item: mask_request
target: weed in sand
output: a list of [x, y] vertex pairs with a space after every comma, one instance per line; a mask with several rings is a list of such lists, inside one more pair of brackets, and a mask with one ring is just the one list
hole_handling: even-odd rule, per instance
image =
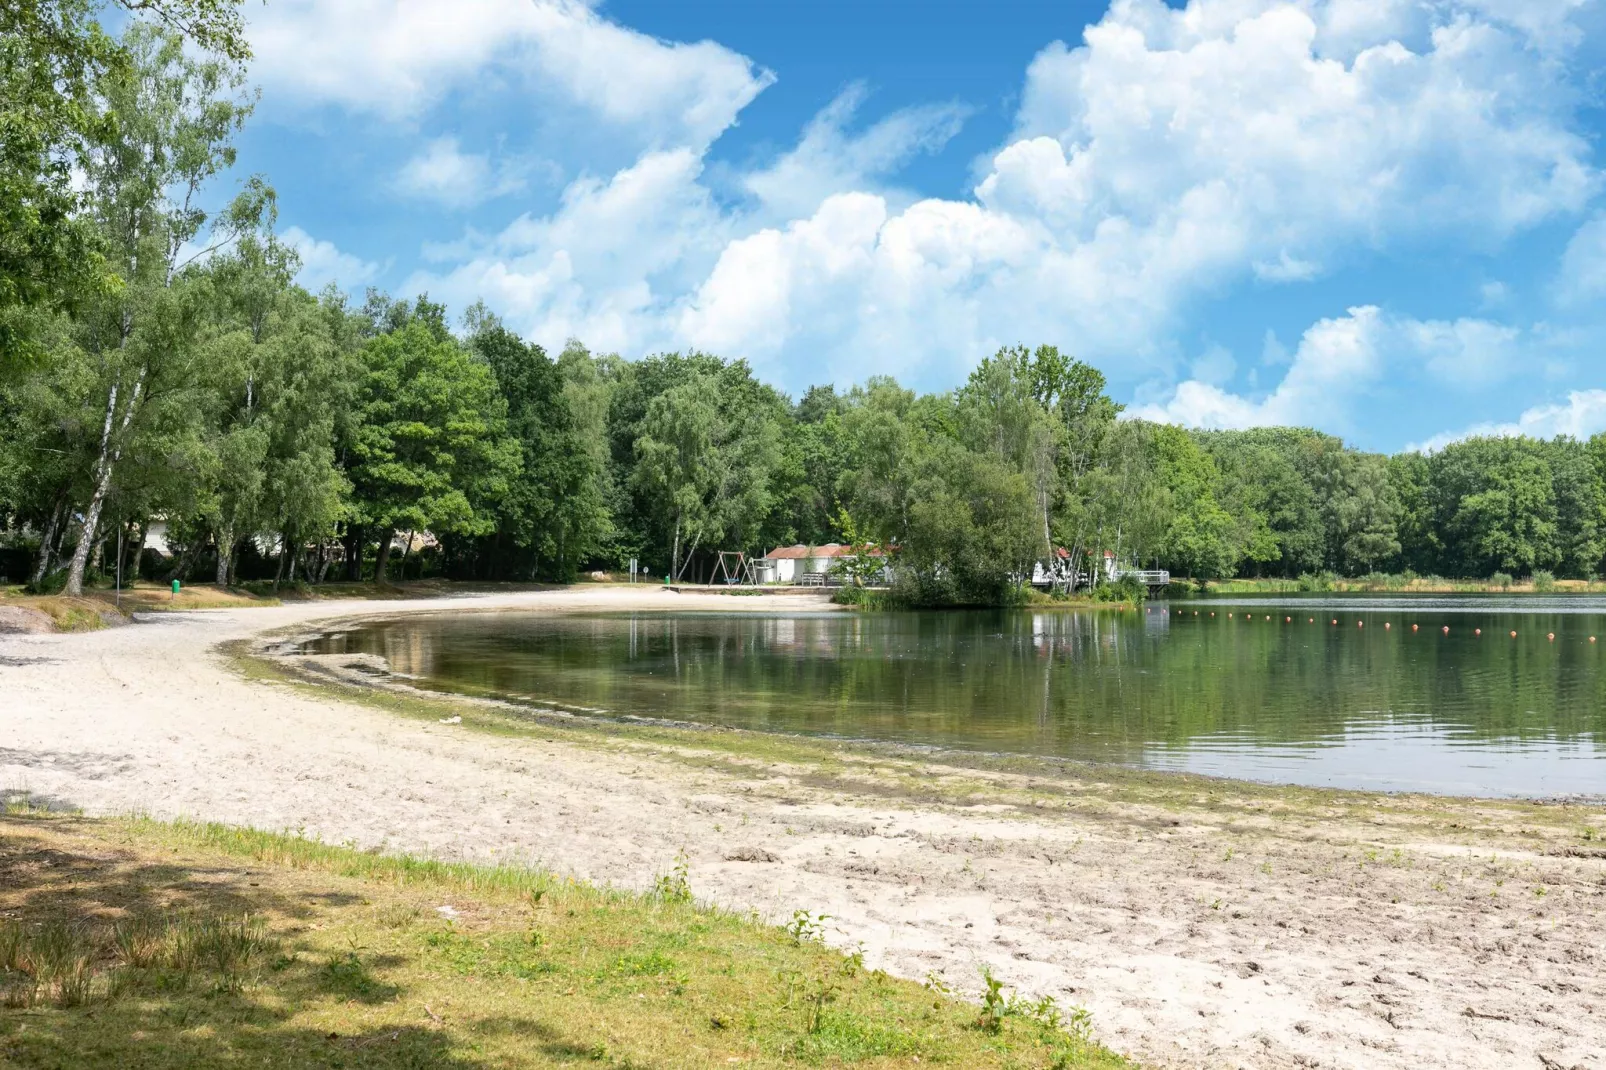
[[683, 850], [676, 855], [676, 862], [670, 873], [660, 875], [655, 879], [651, 894], [652, 898], [663, 903], [683, 904], [692, 902], [693, 896], [689, 881], [689, 863]]
[[1008, 1006], [1004, 997], [1002, 983], [991, 971], [989, 967], [983, 966], [980, 971], [984, 986], [981, 1012], [977, 1020], [978, 1027], [988, 1032], [996, 1033], [1001, 1030], [1003, 1019], [1008, 1010]]
[[824, 923], [831, 916], [824, 914], [816, 915], [805, 909], [795, 910], [791, 920], [785, 927], [785, 931], [791, 936], [794, 942], [799, 944], [823, 939]]

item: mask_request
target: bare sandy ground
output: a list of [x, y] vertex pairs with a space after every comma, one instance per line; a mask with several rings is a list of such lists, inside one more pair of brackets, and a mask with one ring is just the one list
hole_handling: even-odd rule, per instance
[[[152, 616], [133, 626], [84, 635], [0, 635], [0, 788], [93, 813], [200, 817], [439, 856], [536, 862], [593, 879], [640, 887], [686, 852], [693, 889], [715, 902], [785, 920], [797, 908], [825, 914], [833, 943], [864, 946], [868, 962], [917, 978], [933, 973], [970, 990], [983, 963], [1021, 990], [1089, 1008], [1098, 1038], [1157, 1067], [1606, 1068], [1606, 864], [1575, 822], [1606, 829], [1606, 814], [1573, 807], [1541, 829], [1516, 828], [1536, 810], [1471, 803], [1278, 807], [1274, 797], [1225, 784], [1142, 800], [1118, 785], [1106, 792], [1094, 774], [1053, 778], [956, 770], [878, 758], [844, 776], [771, 761], [692, 761], [664, 746], [515, 739], [398, 717], [365, 705], [238, 677], [214, 649], [221, 642], [324, 616], [445, 609], [451, 602], [332, 603]], [[758, 599], [595, 588], [461, 600], [476, 609], [803, 609], [798, 598]], [[888, 790], [896, 781], [981, 784], [980, 803]]]

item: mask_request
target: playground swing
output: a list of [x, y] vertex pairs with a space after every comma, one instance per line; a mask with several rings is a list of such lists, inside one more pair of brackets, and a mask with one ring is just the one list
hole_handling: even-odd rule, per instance
[[729, 585], [756, 585], [753, 564], [742, 551], [719, 551], [714, 573], [716, 581], [722, 577], [724, 582]]

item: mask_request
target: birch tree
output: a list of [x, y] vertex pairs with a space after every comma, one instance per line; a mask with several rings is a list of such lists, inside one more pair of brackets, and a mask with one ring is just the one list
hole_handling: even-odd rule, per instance
[[203, 187], [236, 159], [230, 140], [250, 110], [239, 68], [224, 60], [189, 57], [179, 35], [135, 24], [123, 40], [130, 62], [107, 72], [100, 87], [101, 104], [115, 120], [112, 132], [85, 156], [92, 217], [103, 238], [107, 257], [122, 283], [114, 292], [93, 303], [82, 319], [81, 345], [94, 361], [102, 387], [101, 417], [89, 489], [66, 585], [68, 594], [79, 594], [114, 476], [152, 399], [181, 389], [193, 381], [189, 366], [201, 324], [196, 288], [180, 277], [184, 268], [233, 240], [261, 211], [266, 189], [254, 184], [212, 228], [212, 243], [198, 250], [190, 244], [207, 229], [208, 215], [198, 204]]

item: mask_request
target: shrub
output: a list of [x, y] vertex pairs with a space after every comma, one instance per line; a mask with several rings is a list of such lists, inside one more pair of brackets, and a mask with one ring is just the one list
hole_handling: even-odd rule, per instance
[[1554, 575], [1550, 572], [1545, 570], [1536, 570], [1532, 576], [1533, 589], [1537, 592], [1552, 592], [1556, 590], [1556, 583]]
[[1298, 590], [1308, 592], [1326, 592], [1335, 590], [1337, 576], [1328, 570], [1317, 574], [1307, 573], [1300, 575], [1297, 582]]
[[856, 607], [869, 610], [889, 608], [888, 591], [852, 586], [846, 586], [836, 589], [832, 596], [832, 603]]
[[1490, 585], [1504, 589], [1509, 589], [1512, 585], [1514, 581], [1513, 577], [1508, 573], [1501, 571], [1496, 571], [1490, 578]]
[[1141, 603], [1147, 599], [1147, 587], [1135, 577], [1128, 575], [1113, 583], [1101, 584], [1094, 588], [1092, 595], [1094, 600], [1100, 602], [1122, 602]]

